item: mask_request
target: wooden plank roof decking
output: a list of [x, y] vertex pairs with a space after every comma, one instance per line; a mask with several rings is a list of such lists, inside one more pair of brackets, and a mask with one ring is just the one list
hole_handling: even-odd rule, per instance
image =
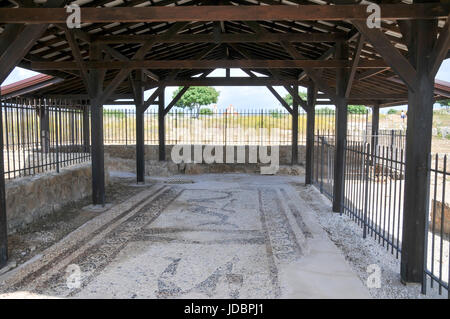
[[[350, 57], [358, 47], [358, 31], [345, 16], [354, 19], [361, 19], [363, 6], [346, 11], [343, 5], [329, 8], [330, 1], [310, 0], [282, 1], [264, 0], [258, 1], [244, 0], [220, 1], [223, 10], [206, 10], [218, 2], [207, 0], [162, 0], [158, 1], [128, 0], [86, 0], [77, 2], [82, 9], [82, 24], [80, 29], [74, 29], [73, 33], [80, 56], [87, 69], [96, 65], [89, 61], [89, 47], [94, 43], [100, 46], [111, 68], [105, 71], [105, 88], [120, 71], [131, 66], [148, 68], [146, 80], [147, 89], [162, 85], [187, 85], [190, 79], [199, 85], [219, 83], [223, 85], [276, 85], [276, 80], [283, 85], [309, 86], [310, 81], [301, 68], [306, 66], [321, 67], [328, 65], [320, 72], [324, 82], [335, 90], [336, 66], [345, 64], [351, 67], [352, 61], [338, 61], [331, 59], [335, 41], [346, 41], [350, 48]], [[1, 9], [15, 8], [14, 1], [0, 0], [0, 27], [3, 28], [8, 19], [24, 19], [50, 23], [47, 29], [18, 65], [30, 69], [50, 69], [44, 71], [63, 80], [58, 83], [38, 89], [32, 93], [39, 96], [54, 95], [87, 95], [86, 87], [78, 70], [75, 55], [66, 37], [63, 25], [59, 25], [60, 16], [53, 17], [45, 12], [58, 12], [65, 9], [38, 9], [43, 12], [34, 18], [28, 16], [37, 9], [23, 8], [12, 18], [5, 17]], [[383, 59], [368, 41], [364, 41], [349, 96], [349, 103], [379, 104], [383, 106], [403, 104], [407, 100], [408, 88], [385, 63], [376, 64]], [[388, 39], [403, 55], [407, 56], [407, 47], [396, 19], [402, 19], [404, 15], [443, 17], [448, 13], [448, 6], [439, 4], [425, 4], [422, 9], [419, 5], [407, 6], [411, 1], [394, 1], [389, 10], [382, 11], [382, 31]], [[273, 78], [272, 82], [263, 77], [250, 80], [230, 78], [226, 80], [191, 77], [218, 67], [240, 67], [253, 70]], [[153, 46], [140, 60], [129, 61], [145, 42], [153, 41]], [[128, 76], [115, 90], [114, 94], [132, 94]], [[280, 42], [288, 42], [308, 62], [294, 59]], [[178, 21], [188, 22], [170, 38], [164, 34]], [[245, 16], [234, 6], [247, 6], [260, 20]], [[448, 99], [448, 90], [436, 86], [435, 99]], [[217, 45], [200, 60], [195, 57], [212, 44]], [[442, 18], [438, 27], [443, 30], [446, 19]], [[107, 67], [108, 63], [97, 62], [97, 66]], [[261, 7], [272, 5], [270, 13]], [[276, 78], [270, 70], [276, 66]], [[289, 20], [298, 15], [302, 20]], [[76, 67], [63, 68], [71, 63]], [[173, 68], [178, 72], [173, 78]], [[198, 17], [200, 11], [206, 15]], [[273, 17], [284, 17], [272, 21]], [[399, 9], [402, 5], [409, 10]], [[174, 8], [168, 11], [163, 7]], [[154, 14], [145, 16], [145, 12]], [[171, 11], [174, 16], [167, 16]], [[363, 1], [366, 5], [372, 2]], [[312, 60], [328, 60], [325, 62]]]

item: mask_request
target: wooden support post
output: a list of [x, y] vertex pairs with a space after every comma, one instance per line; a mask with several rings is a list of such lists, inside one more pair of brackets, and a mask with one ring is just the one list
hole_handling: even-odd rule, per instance
[[87, 104], [83, 109], [82, 126], [83, 124], [83, 140], [84, 152], [90, 152], [90, 130], [89, 107]]
[[103, 105], [99, 104], [94, 101], [91, 105], [91, 111], [92, 127], [91, 131], [92, 135], [92, 181], [93, 203], [95, 205], [105, 205], [105, 186], [104, 163], [104, 156], [103, 133]]
[[372, 149], [372, 153], [375, 149], [377, 144], [378, 144], [379, 124], [379, 105], [377, 104], [373, 106], [372, 111], [372, 128], [371, 133], [372, 137], [371, 139]]
[[[345, 97], [345, 93], [347, 85], [346, 82], [346, 71], [342, 68], [338, 68], [336, 76], [336, 105], [335, 128], [335, 147], [334, 170], [333, 199], [332, 208], [334, 212], [341, 212], [341, 208], [344, 192], [344, 162], [347, 127], [347, 101]], [[336, 45], [336, 50], [335, 54], [337, 59], [348, 59], [348, 47], [346, 43], [342, 42], [338, 42]]]
[[144, 81], [143, 77], [144, 73], [139, 69], [136, 73], [136, 77], [135, 81], [133, 85], [135, 93], [136, 117], [136, 167], [137, 183], [145, 183], [145, 157], [144, 124], [144, 114], [145, 110], [144, 103]]
[[[297, 100], [293, 95], [292, 116], [292, 147], [291, 145], [292, 151], [292, 161], [291, 165], [295, 165], [298, 164], [298, 108], [299, 108]], [[298, 93], [298, 86], [294, 86], [294, 91]]]
[[[92, 196], [94, 205], [100, 205], [104, 206], [105, 202], [105, 185], [104, 162], [103, 126], [103, 105], [101, 101], [101, 94], [103, 90], [101, 71], [93, 70], [90, 74], [90, 85], [94, 95], [91, 99], [91, 125], [92, 147], [91, 155], [92, 167]], [[96, 59], [100, 58], [101, 54], [99, 47], [95, 44], [91, 46], [90, 51], [91, 59]]]
[[[6, 204], [5, 188], [4, 171], [4, 147], [3, 138], [0, 138], [0, 268], [4, 267], [8, 260], [8, 244], [7, 227]], [[2, 117], [3, 109], [3, 105], [0, 104], [0, 136], [3, 137], [3, 121]]]
[[314, 144], [315, 115], [315, 111], [316, 89], [313, 81], [308, 88], [307, 95], [307, 100], [308, 108], [307, 115], [306, 146], [306, 150], [305, 161], [306, 159], [305, 168], [305, 185], [312, 184], [313, 168]]
[[427, 237], [428, 231], [427, 224], [429, 201], [429, 158], [431, 150], [433, 107], [434, 76], [430, 76], [429, 62], [428, 58], [435, 42], [437, 29], [437, 20], [420, 20], [412, 22], [411, 35], [411, 42], [409, 48], [409, 61], [416, 70], [418, 87], [413, 92], [410, 88], [408, 92], [408, 114], [407, 123], [406, 146], [405, 189], [404, 195], [402, 249], [401, 260], [401, 278], [403, 282], [422, 282], [424, 274], [424, 266]]
[[160, 161], [164, 161], [166, 160], [165, 147], [165, 107], [164, 94], [165, 90], [163, 87], [160, 91], [159, 95], [159, 99], [158, 104], [159, 102], [158, 113], [158, 122], [159, 144], [159, 159]]

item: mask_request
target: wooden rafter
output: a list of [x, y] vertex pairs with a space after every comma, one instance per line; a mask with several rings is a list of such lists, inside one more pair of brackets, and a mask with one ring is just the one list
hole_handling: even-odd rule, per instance
[[364, 45], [364, 37], [361, 33], [357, 41], [357, 45], [356, 45], [352, 60], [352, 66], [350, 70], [348, 80], [347, 78], [347, 83], [345, 93], [345, 97], [348, 98], [354, 81], [357, 68], [359, 62], [362, 49]]
[[417, 77], [415, 68], [410, 64], [406, 57], [402, 55], [386, 37], [384, 33], [380, 30], [375, 28], [370, 28], [363, 22], [354, 20], [352, 22], [355, 26], [367, 39], [374, 47], [384, 59], [389, 66], [393, 69], [412, 90], [417, 89]]
[[[119, 22], [126, 23], [137, 22], [135, 23], [164, 22], [217, 21], [228, 21], [289, 20], [313, 21], [320, 20], [331, 21], [354, 20], [366, 20], [368, 16], [367, 5], [338, 5], [330, 6], [322, 5], [318, 6], [304, 5], [273, 5], [269, 6], [169, 6], [131, 7], [81, 8], [81, 23], [114, 23]], [[449, 11], [449, 5], [442, 3], [425, 3], [423, 4], [381, 4], [381, 19], [386, 20], [419, 19], [445, 18]], [[0, 8], [0, 21], [6, 23], [32, 23], [36, 24], [49, 23], [65, 23], [67, 16], [65, 9], [55, 8]]]

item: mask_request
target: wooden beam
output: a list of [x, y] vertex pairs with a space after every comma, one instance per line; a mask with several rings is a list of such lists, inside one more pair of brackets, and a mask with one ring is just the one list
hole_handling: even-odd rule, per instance
[[[329, 49], [317, 59], [320, 60], [326, 60], [332, 56], [333, 56], [335, 50], [335, 46], [334, 46]], [[301, 80], [302, 80], [307, 77], [307, 73], [303, 70], [299, 75], [298, 79]]]
[[[364, 21], [368, 18], [367, 5], [287, 5], [253, 6], [170, 6], [128, 7], [111, 7], [105, 8], [81, 7], [81, 23], [131, 23], [212, 21], [256, 21], [260, 20], [273, 21], [287, 20], [302, 21], [310, 21], [323, 20], [327, 21], [360, 20]], [[423, 4], [381, 4], [381, 19], [386, 20], [419, 19], [434, 19], [447, 17], [449, 10], [449, 5], [444, 3], [427, 3]], [[68, 15], [64, 9], [58, 8], [0, 8], [0, 23], [28, 23], [32, 24], [53, 23], [65, 23]]]
[[134, 99], [136, 107], [136, 155], [136, 175], [137, 183], [145, 183], [145, 139], [144, 130], [145, 132], [144, 115], [145, 110], [144, 107], [144, 75], [141, 70], [137, 70], [134, 77], [131, 82], [133, 90], [134, 95]]
[[86, 90], [91, 97], [93, 97], [94, 93], [91, 88], [89, 84], [89, 73], [87, 68], [86, 67], [77, 42], [73, 34], [72, 35], [72, 30], [70, 30], [66, 27], [62, 27], [65, 33], [67, 41], [71, 49], [72, 54], [78, 66], [80, 72], [80, 76], [82, 80]]
[[155, 43], [251, 43], [263, 43], [284, 41], [289, 42], [319, 42], [333, 42], [344, 39], [344, 33], [320, 33], [277, 33], [255, 34], [247, 34], [243, 33], [239, 34], [227, 34], [223, 33], [219, 34], [190, 34], [174, 35], [173, 37], [167, 38], [157, 35], [120, 35], [98, 36], [94, 38], [94, 41], [105, 44], [115, 44], [142, 43], [148, 41], [155, 41]]
[[362, 49], [364, 45], [364, 37], [361, 33], [358, 39], [352, 60], [352, 66], [350, 70], [348, 80], [347, 78], [347, 83], [345, 93], [345, 97], [348, 98], [352, 87], [356, 72], [358, 64], [360, 60], [360, 56]]
[[278, 93], [272, 86], [267, 86], [267, 87], [269, 90], [281, 104], [292, 116], [293, 112], [292, 109], [287, 103]]
[[165, 105], [164, 97], [165, 93], [165, 88], [163, 87], [159, 87], [158, 90], [159, 94], [158, 103], [159, 103], [158, 108], [158, 127], [159, 149], [159, 161], [165, 161], [166, 159], [165, 144], [165, 115], [164, 111]]
[[315, 119], [315, 104], [317, 92], [316, 88], [314, 83], [312, 82], [308, 88], [307, 95], [308, 110], [307, 115], [306, 141], [305, 164], [305, 184], [307, 185], [312, 184], [313, 180], [313, 174], [314, 152], [314, 141]]
[[291, 86], [285, 85], [284, 87], [293, 98], [293, 102], [295, 100], [297, 104], [301, 105], [304, 110], [307, 111], [308, 109], [308, 107], [307, 102], [302, 99], [298, 93], [298, 89], [297, 91], [293, 88]]
[[[291, 152], [291, 165], [297, 165], [298, 163], [298, 117], [299, 111], [298, 109], [299, 105], [299, 101], [304, 101], [299, 97], [298, 92], [298, 86], [294, 86], [293, 88], [290, 87], [295, 94], [291, 94], [293, 98], [292, 111], [292, 129]], [[307, 108], [304, 107], [306, 110]]]
[[[430, 180], [429, 171], [432, 136], [434, 89], [434, 76], [430, 76], [429, 59], [436, 42], [437, 32], [437, 21], [429, 20], [414, 21], [411, 31], [412, 40], [409, 49], [409, 59], [417, 71], [417, 80], [420, 85], [414, 90], [408, 89], [408, 107], [405, 161], [405, 179], [403, 209], [401, 268], [400, 273], [402, 282], [423, 282], [425, 264], [424, 259], [427, 250], [426, 246], [428, 234], [429, 203], [429, 186]], [[427, 287], [426, 283], [421, 287]]]
[[25, 26], [7, 25], [1, 35], [0, 40], [0, 83], [2, 83], [14, 68], [25, 56], [36, 42], [44, 33], [47, 28], [46, 23], [41, 25], [29, 25]]
[[179, 78], [163, 80], [157, 83], [166, 86], [278, 86], [293, 85], [300, 84], [299, 80], [284, 77], [280, 79], [271, 77], [257, 77], [253, 78], [243, 77], [232, 77], [228, 78], [222, 77], [215, 77], [201, 78], [195, 77], [197, 78]]
[[[345, 164], [345, 147], [347, 132], [347, 100], [345, 99], [346, 81], [348, 77], [345, 69], [342, 68], [337, 70], [336, 75], [336, 98], [334, 101], [336, 106], [335, 127], [335, 144], [333, 178], [333, 199], [332, 208], [333, 212], [342, 212], [342, 207], [345, 183], [344, 180]], [[339, 59], [348, 59], [348, 44], [343, 42], [338, 42], [336, 46], [336, 51], [335, 56]]]
[[439, 69], [442, 62], [447, 55], [450, 49], [450, 15], [449, 15], [446, 23], [440, 33], [438, 40], [435, 45], [431, 54], [430, 59], [430, 75], [434, 78]]
[[[124, 68], [119, 68], [121, 69], [119, 72], [106, 88], [100, 101], [102, 105], [108, 98], [117, 88], [125, 79], [131, 71], [131, 69]], [[145, 42], [133, 56], [131, 60], [139, 60], [143, 59], [148, 52], [153, 46], [155, 42], [151, 41], [147, 41], [149, 42]], [[179, 22], [174, 24], [169, 30], [164, 33], [164, 37], [170, 37], [174, 35], [184, 28], [188, 23]], [[132, 61], [127, 62], [120, 62], [123, 63], [132, 63]], [[107, 70], [111, 67], [106, 67]]]
[[[319, 90], [328, 95], [328, 96], [332, 101], [336, 101], [336, 95], [326, 82], [318, 72], [308, 65], [307, 67], [302, 67], [306, 73], [315, 83]], [[289, 43], [285, 42], [281, 42], [281, 44], [290, 55], [295, 59], [304, 59], [304, 56]], [[326, 63], [331, 60], [320, 60], [316, 62]], [[349, 65], [347, 59], [344, 64]]]
[[173, 107], [179, 100], [183, 95], [189, 88], [189, 86], [186, 86], [182, 88], [172, 100], [165, 109], [164, 111], [164, 115], [168, 114]]
[[[118, 51], [113, 48], [110, 47], [110, 46], [103, 44], [99, 44], [100, 48], [105, 52], [109, 54], [113, 57], [121, 61], [130, 61], [130, 59]], [[143, 70], [144, 74], [148, 76], [150, 78], [155, 81], [159, 81], [159, 77], [155, 74], [152, 72], [148, 70]]]
[[354, 81], [361, 81], [386, 71], [387, 70], [391, 69], [389, 68], [382, 68], [378, 69], [371, 69], [366, 71], [359, 74], [356, 74], [355, 77]]
[[[261, 60], [257, 59], [247, 60], [138, 60], [136, 59], [128, 61], [110, 61], [86, 62], [86, 66], [90, 69], [119, 69], [129, 72], [133, 69], [203, 69], [226, 68], [239, 68], [256, 69], [261, 68], [265, 69], [290, 68], [307, 68], [311, 69], [318, 68], [352, 68], [352, 62], [348, 60], [310, 60], [297, 58], [292, 60]], [[77, 62], [32, 62], [31, 67], [35, 70], [73, 70], [78, 68]], [[376, 68], [387, 67], [386, 63], [380, 59], [378, 60], [367, 60], [361, 61], [356, 68]]]
[[386, 62], [403, 80], [413, 91], [417, 88], [417, 80], [416, 71], [405, 57], [391, 43], [386, 36], [381, 30], [374, 28], [370, 29], [365, 22], [357, 21], [352, 21], [353, 25], [364, 35]]
[[162, 88], [160, 85], [145, 102], [144, 105], [144, 110], [146, 110], [156, 99], [160, 94], [160, 91]]
[[[103, 121], [103, 103], [101, 100], [103, 85], [101, 73], [97, 70], [94, 70], [89, 73], [90, 82], [89, 84], [93, 93], [93, 98], [91, 98], [91, 134], [92, 144], [91, 148], [92, 176], [92, 200], [94, 205], [99, 205], [104, 206], [105, 202], [105, 183], [104, 160]], [[101, 49], [96, 45], [92, 43], [90, 50], [90, 59], [100, 59], [101, 55]]]

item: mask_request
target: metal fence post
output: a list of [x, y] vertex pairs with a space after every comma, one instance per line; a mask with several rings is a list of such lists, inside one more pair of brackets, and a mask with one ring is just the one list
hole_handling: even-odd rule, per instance
[[323, 193], [323, 173], [324, 165], [323, 160], [324, 160], [323, 156], [324, 150], [324, 139], [325, 138], [321, 137], [321, 162], [320, 166], [321, 170], [320, 177], [320, 192]]
[[366, 142], [366, 148], [365, 146], [366, 152], [364, 159], [365, 158], [364, 168], [365, 168], [364, 178], [365, 188], [364, 193], [364, 197], [363, 228], [363, 238], [365, 239], [367, 236], [367, 227], [368, 223], [367, 219], [368, 209], [368, 196], [369, 196], [368, 192], [369, 178], [368, 180], [369, 171], [369, 167], [370, 159], [369, 161], [370, 153], [370, 144]]

